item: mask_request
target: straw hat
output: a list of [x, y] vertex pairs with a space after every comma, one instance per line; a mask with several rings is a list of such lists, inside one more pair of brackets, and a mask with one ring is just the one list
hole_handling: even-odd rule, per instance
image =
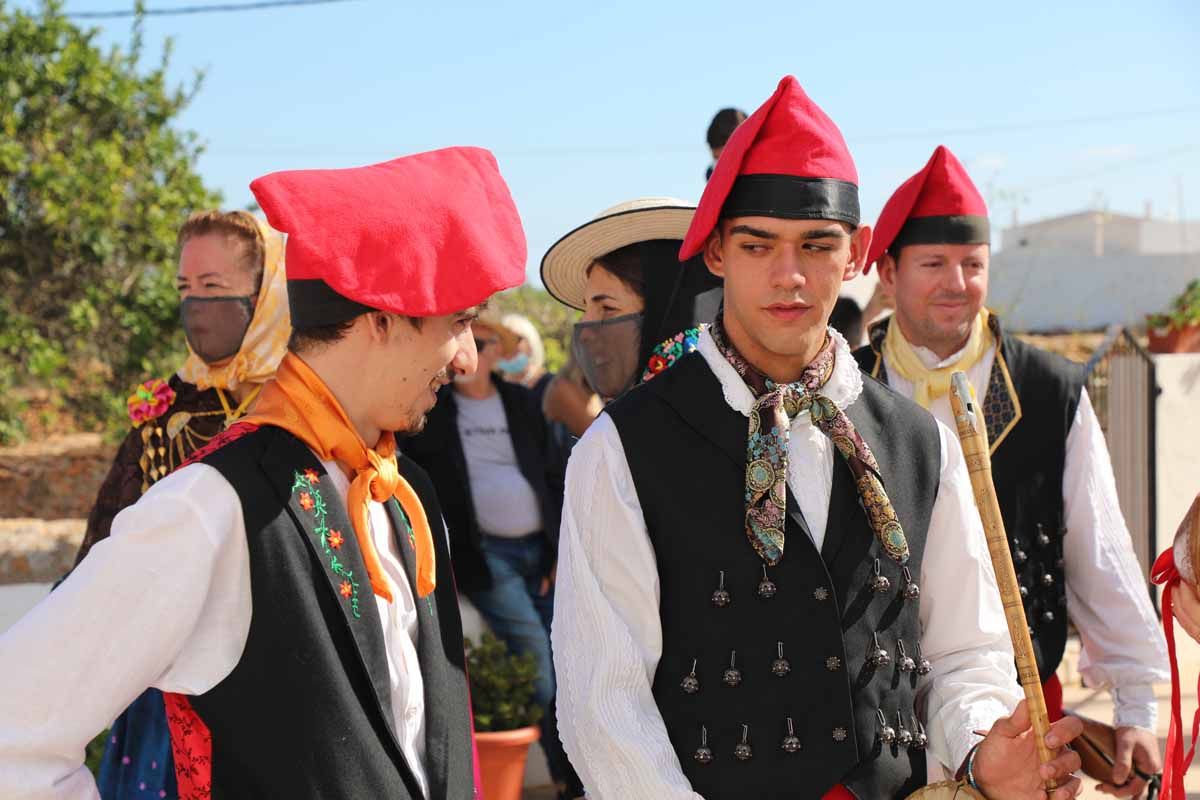
[[696, 206], [679, 199], [668, 197], [645, 197], [622, 203], [605, 210], [592, 220], [576, 228], [558, 240], [547, 252], [541, 261], [541, 279], [547, 291], [561, 303], [581, 310], [585, 307], [586, 270], [594, 260], [624, 246], [640, 242], [663, 239], [684, 240]]

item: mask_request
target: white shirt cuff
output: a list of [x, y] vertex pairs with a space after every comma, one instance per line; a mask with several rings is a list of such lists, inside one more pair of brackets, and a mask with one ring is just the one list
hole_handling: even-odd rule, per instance
[[1136, 727], [1156, 732], [1158, 712], [1157, 704], [1152, 685], [1144, 684], [1128, 686], [1112, 690], [1114, 702], [1114, 726], [1119, 727]]

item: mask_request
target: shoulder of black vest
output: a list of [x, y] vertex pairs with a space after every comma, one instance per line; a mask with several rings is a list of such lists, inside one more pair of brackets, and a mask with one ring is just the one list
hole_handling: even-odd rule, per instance
[[1009, 333], [1003, 333], [1002, 338], [1002, 352], [1016, 391], [1027, 414], [1030, 405], [1046, 403], [1052, 408], [1062, 408], [1066, 410], [1068, 427], [1075, 414], [1086, 380], [1086, 365], [1074, 362], [1058, 354], [1047, 351], [1030, 344]]

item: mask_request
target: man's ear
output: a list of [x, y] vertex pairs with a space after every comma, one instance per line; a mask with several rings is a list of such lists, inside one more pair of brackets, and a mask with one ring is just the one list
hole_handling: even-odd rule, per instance
[[872, 237], [872, 228], [868, 225], [861, 225], [850, 236], [850, 258], [844, 273], [843, 280], [849, 280], [859, 275], [866, 267], [866, 261]]
[[372, 311], [367, 315], [370, 334], [373, 340], [381, 344], [387, 343], [390, 337], [394, 333], [394, 329], [400, 319], [383, 311]]
[[898, 267], [898, 263], [895, 257], [889, 252], [885, 252], [877, 264], [878, 273], [880, 282], [889, 293], [894, 294], [896, 283], [896, 275]]
[[720, 223], [718, 222], [706, 241], [703, 250], [704, 261], [710, 273], [719, 278], [725, 278], [725, 267], [723, 257]]

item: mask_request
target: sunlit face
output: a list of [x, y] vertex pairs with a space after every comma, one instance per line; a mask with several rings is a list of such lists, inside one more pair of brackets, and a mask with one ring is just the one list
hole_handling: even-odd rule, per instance
[[245, 266], [244, 248], [237, 239], [223, 234], [210, 233], [189, 237], [181, 249], [176, 284], [181, 299], [200, 297], [250, 296], [256, 290], [256, 274]]
[[587, 275], [585, 285], [585, 306], [581, 321], [586, 322], [598, 321], [640, 312], [644, 311], [644, 299], [628, 284], [606, 269], [599, 262], [594, 262]]
[[960, 349], [968, 339], [975, 319], [986, 301], [988, 281], [989, 248], [987, 244], [933, 244], [905, 246], [901, 249], [898, 262], [889, 254], [879, 261], [879, 280], [894, 294], [897, 319], [906, 338], [915, 345], [926, 347], [945, 357]]
[[436, 403], [437, 391], [457, 374], [474, 374], [478, 361], [472, 325], [479, 311], [473, 308], [456, 314], [423, 318], [419, 328], [403, 317], [375, 312], [364, 316], [357, 324], [371, 324], [371, 342], [362, 363], [364, 374], [369, 375], [374, 396], [380, 401], [373, 411], [372, 421], [380, 430], [414, 434], [424, 427], [427, 415]]
[[794, 380], [824, 345], [827, 324], [844, 280], [854, 277], [861, 267], [870, 239], [870, 229], [864, 226], [853, 231], [844, 223], [822, 220], [789, 220], [770, 217], [739, 217], [722, 221], [706, 243], [704, 258], [711, 272], [724, 280], [725, 328], [743, 356], [759, 369], [778, 380]]

